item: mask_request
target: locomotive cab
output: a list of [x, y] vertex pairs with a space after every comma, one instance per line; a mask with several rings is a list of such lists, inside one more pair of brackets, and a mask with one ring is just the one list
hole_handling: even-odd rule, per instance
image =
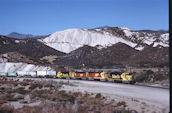
[[133, 75], [129, 74], [131, 73], [125, 72], [121, 74], [122, 82], [125, 83], [135, 83]]
[[69, 72], [60, 72], [60, 70], [57, 74], [57, 78], [69, 78]]
[[110, 76], [109, 78], [113, 80], [115, 82], [122, 82], [121, 74], [123, 73], [119, 72], [112, 72], [111, 71]]

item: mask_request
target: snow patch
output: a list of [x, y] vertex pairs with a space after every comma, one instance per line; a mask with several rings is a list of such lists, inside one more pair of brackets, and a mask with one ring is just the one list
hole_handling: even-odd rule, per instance
[[157, 47], [159, 45], [165, 47], [169, 47], [169, 44], [165, 44], [161, 42], [154, 42], [153, 47]]
[[15, 43], [20, 43], [20, 41], [19, 40], [15, 40]]
[[5, 63], [0, 63], [0, 72], [10, 72], [25, 71], [31, 71], [44, 70], [42, 71], [49, 70], [53, 70], [49, 67], [39, 66], [31, 64], [21, 63], [7, 62]]
[[144, 49], [144, 47], [142, 46], [138, 46], [140, 47], [136, 47], [135, 49], [140, 51]]
[[124, 27], [120, 28], [124, 30], [122, 31], [126, 34], [125, 35], [129, 37], [132, 36], [133, 33], [131, 32], [129, 28]]

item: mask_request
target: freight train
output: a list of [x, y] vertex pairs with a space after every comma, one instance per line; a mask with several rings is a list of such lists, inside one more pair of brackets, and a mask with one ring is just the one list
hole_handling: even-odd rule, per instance
[[135, 83], [135, 79], [134, 79], [133, 75], [129, 74], [131, 73], [125, 72], [110, 72], [112, 73], [104, 72], [70, 72], [54, 71], [42, 71], [26, 72], [19, 71], [15, 73], [0, 73], [0, 76], [15, 77], [34, 77], [51, 78], [68, 79], [76, 79], [87, 80], [91, 80], [108, 81], [113, 82], [128, 83], [133, 84]]

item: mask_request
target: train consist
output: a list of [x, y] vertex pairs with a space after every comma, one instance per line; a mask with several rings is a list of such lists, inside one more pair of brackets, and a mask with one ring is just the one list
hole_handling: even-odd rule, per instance
[[112, 73], [104, 72], [69, 72], [53, 71], [39, 71], [29, 72], [19, 71], [15, 73], [6, 73], [0, 72], [0, 76], [15, 77], [36, 77], [47, 78], [51, 78], [68, 79], [74, 79], [89, 80], [93, 80], [106, 81], [115, 82], [128, 83], [132, 84], [135, 83], [134, 77], [129, 73], [127, 72], [110, 72]]

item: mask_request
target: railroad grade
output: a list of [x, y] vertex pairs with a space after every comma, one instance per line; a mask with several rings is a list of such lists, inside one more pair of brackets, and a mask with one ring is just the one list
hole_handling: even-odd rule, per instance
[[144, 85], [135, 83], [135, 84], [121, 83], [106, 81], [92, 80], [75, 79], [71, 79], [63, 78], [49, 78], [35, 77], [37, 78], [31, 77], [20, 77], [22, 78], [16, 77], [7, 77], [12, 79], [16, 78], [14, 79], [29, 79], [38, 80], [36, 79], [43, 80], [56, 80], [69, 81], [67, 80], [72, 81], [78, 82], [77, 81], [83, 82], [81, 81], [91, 82], [102, 83], [114, 85], [113, 84], [125, 85], [132, 86], [146, 87], [151, 88], [165, 89], [169, 89], [169, 87], [164, 87], [156, 86]]

